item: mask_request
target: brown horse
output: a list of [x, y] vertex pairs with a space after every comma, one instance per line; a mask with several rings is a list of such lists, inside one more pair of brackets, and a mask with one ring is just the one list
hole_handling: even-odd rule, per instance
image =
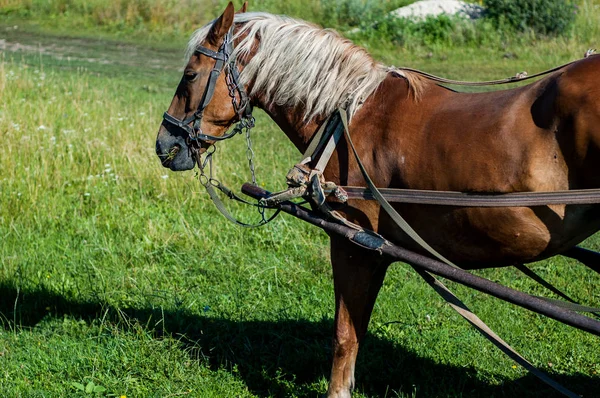
[[[205, 152], [251, 105], [261, 108], [273, 119], [300, 151], [304, 151], [318, 128], [337, 107], [346, 106], [351, 117], [350, 134], [370, 176], [379, 187], [494, 193], [600, 188], [600, 57], [592, 56], [572, 64], [528, 86], [489, 93], [458, 93], [402, 69], [388, 68], [374, 61], [365, 51], [334, 33], [290, 18], [258, 13], [236, 13], [230, 3], [223, 14], [213, 23], [199, 30], [190, 40], [187, 67], [156, 138], [156, 151], [164, 166], [176, 171], [195, 167], [194, 151]], [[470, 208], [398, 204], [394, 206], [433, 248], [455, 263], [466, 268], [501, 266], [534, 261], [563, 252], [597, 231], [600, 226], [599, 206], [547, 206], [508, 208]], [[331, 235], [331, 251], [336, 303], [333, 360], [328, 397], [349, 397], [354, 383], [354, 365], [359, 345], [365, 335], [373, 306], [391, 261]], [[403, 246], [422, 252], [381, 210], [377, 202], [351, 201], [336, 207], [348, 220], [370, 229]], [[365, 186], [363, 179], [345, 141], [341, 140], [324, 173], [327, 180], [343, 185]], [[225, 48], [229, 48], [226, 66], [218, 61]], [[224, 69], [220, 75], [211, 75], [212, 69]]]

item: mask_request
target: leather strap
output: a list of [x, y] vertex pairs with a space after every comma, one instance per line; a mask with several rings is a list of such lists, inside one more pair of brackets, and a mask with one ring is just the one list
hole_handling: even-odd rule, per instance
[[[600, 189], [589, 189], [543, 192], [484, 193], [470, 193], [451, 191], [442, 191], [384, 188], [378, 188], [379, 193], [389, 202], [451, 206], [472, 207], [527, 207], [531, 206], [595, 204], [600, 203]], [[348, 195], [348, 199], [363, 200], [374, 200], [375, 196], [369, 188], [348, 186], [342, 186]]]
[[600, 309], [593, 307], [581, 305], [537, 274], [523, 264], [519, 264], [514, 266], [516, 268], [527, 276], [554, 293], [567, 301], [567, 302], [559, 300], [538, 296], [533, 296], [540, 299], [548, 301], [556, 305], [569, 310], [581, 312], [588, 312], [594, 314], [598, 319], [600, 314]]
[[264, 210], [265, 206], [258, 204], [251, 203], [241, 198], [212, 178], [212, 152], [208, 157], [209, 176], [204, 175], [204, 169], [206, 162], [202, 162], [198, 153], [197, 156], [197, 163], [201, 171], [200, 181], [208, 193], [214, 205], [225, 218], [239, 226], [246, 228], [252, 228], [259, 227], [268, 223], [280, 214], [280, 209], [276, 209], [272, 216], [268, 218], [264, 218], [264, 213], [261, 212], [263, 219], [255, 224], [250, 224], [237, 220], [228, 210], [214, 188], [217, 188], [231, 199], [238, 201], [242, 203], [256, 207], [260, 209]]
[[453, 309], [457, 312], [473, 326], [485, 337], [504, 353], [516, 362], [547, 384], [564, 395], [570, 398], [580, 398], [580, 396], [569, 390], [548, 376], [548, 374], [540, 370], [523, 357], [493, 331], [442, 283], [426, 271], [416, 266], [412, 265], [411, 266]]
[[325, 169], [332, 155], [335, 150], [340, 139], [344, 135], [343, 130], [339, 124], [333, 118], [331, 123], [327, 123], [336, 128], [331, 129], [329, 130], [334, 130], [329, 134], [331, 134], [330, 139], [328, 139], [324, 149], [323, 149], [318, 161], [314, 168], [317, 172], [322, 173]]
[[349, 133], [347, 114], [344, 109], [338, 109], [344, 129], [347, 142], [353, 153], [357, 161], [358, 165], [370, 191], [374, 198], [378, 201], [380, 205], [398, 226], [412, 239], [425, 249], [432, 255], [448, 265], [457, 266], [439, 253], [420, 237], [418, 234], [391, 205], [380, 192], [378, 188], [373, 183], [360, 159]]
[[216, 52], [212, 50], [202, 46], [198, 46], [193, 53], [198, 54], [202, 54], [207, 56], [211, 58], [222, 60], [223, 62], [227, 60], [227, 56], [222, 52]]
[[[338, 136], [334, 138], [336, 145], [343, 132], [339, 129], [339, 114], [335, 111], [330, 117], [326, 119], [314, 135], [309, 145], [302, 156], [301, 162], [310, 157], [312, 162], [315, 158], [315, 156], [323, 150], [319, 158], [320, 167], [313, 167], [316, 169], [323, 171], [335, 149], [335, 144], [332, 148], [332, 136]], [[325, 145], [326, 149], [322, 150]]]
[[[404, 67], [394, 68], [390, 68], [390, 72], [398, 74], [398, 71], [407, 71], [418, 74], [434, 81], [441, 83], [465, 86], [482, 86], [499, 85], [519, 82], [524, 81], [545, 75], [557, 71], [574, 63], [580, 60], [576, 60], [532, 75], [527, 75], [526, 72], [520, 73], [515, 76], [498, 80], [484, 81], [478, 82], [454, 80], [441, 77], [434, 75], [415, 69]], [[585, 58], [592, 56], [596, 56], [599, 54], [593, 54], [594, 50], [589, 50], [586, 53]]]

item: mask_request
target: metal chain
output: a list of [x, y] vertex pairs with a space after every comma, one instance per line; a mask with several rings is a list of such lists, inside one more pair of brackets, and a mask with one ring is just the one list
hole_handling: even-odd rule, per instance
[[[240, 104], [237, 103], [236, 98], [236, 90], [239, 88], [233, 79], [231, 72], [225, 74], [226, 82], [229, 92], [234, 110], [236, 114], [239, 114], [239, 110], [241, 105], [241, 98], [240, 100]], [[230, 71], [233, 66], [233, 62], [227, 65], [227, 66]]]
[[[251, 173], [252, 185], [258, 186], [255, 171], [255, 167], [253, 159], [255, 154], [253, 150], [251, 137], [250, 130], [254, 127], [255, 123], [255, 118], [251, 116], [239, 122], [245, 130], [246, 142], [247, 144], [246, 155], [248, 162], [249, 168]], [[261, 217], [262, 223], [266, 223], [271, 220], [266, 218], [265, 211], [266, 207], [258, 202], [257, 210]]]
[[[200, 170], [197, 176], [202, 185], [211, 193], [213, 187], [225, 194], [229, 198], [255, 207], [260, 215], [261, 221], [255, 225], [251, 225], [243, 223], [233, 218], [218, 199], [213, 197], [214, 193], [210, 195], [218, 210], [230, 220], [236, 223], [247, 227], [252, 226], [261, 226], [273, 220], [279, 213], [281, 209], [277, 209], [273, 216], [267, 217], [265, 210], [270, 207], [260, 203], [253, 204], [246, 201], [238, 196], [220, 182], [213, 174], [213, 167], [212, 158], [217, 147], [213, 145], [207, 151], [203, 161], [200, 155], [196, 151], [197, 162]], [[250, 133], [251, 128], [254, 127], [255, 120], [252, 116], [241, 120], [234, 128], [240, 132], [245, 132], [247, 147], [246, 153], [251, 174], [253, 184], [257, 185], [254, 162], [253, 161], [254, 153]], [[208, 167], [208, 173], [205, 171]]]
[[[250, 125], [247, 125], [245, 130], [247, 147], [246, 151], [246, 155], [248, 162], [249, 168], [251, 173], [252, 183], [253, 185], [257, 185], [256, 177], [255, 172], [255, 167], [253, 159], [254, 155], [254, 150], [253, 152], [250, 130], [251, 129]], [[250, 121], [251, 125], [255, 124], [253, 116]]]

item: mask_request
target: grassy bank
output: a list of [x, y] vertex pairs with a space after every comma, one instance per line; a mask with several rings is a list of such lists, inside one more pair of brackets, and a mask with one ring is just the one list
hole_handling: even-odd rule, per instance
[[[161, 167], [154, 153], [154, 136], [179, 78], [181, 48], [189, 32], [173, 44], [135, 46], [118, 40], [91, 40], [96, 25], [82, 25], [86, 38], [52, 36], [48, 33], [80, 24], [78, 13], [62, 20], [50, 12], [19, 16], [39, 26], [35, 29], [2, 27], [0, 39], [28, 46], [7, 48], [0, 64], [0, 397], [108, 396], [147, 397], [185, 396], [212, 397], [317, 396], [325, 391], [331, 353], [329, 348], [334, 307], [326, 237], [317, 230], [285, 216], [261, 230], [243, 230], [227, 223], [217, 212], [191, 173], [171, 173]], [[377, 303], [367, 341], [361, 349], [357, 366], [357, 397], [534, 397], [555, 395], [497, 351], [437, 298], [406, 265], [398, 264], [391, 268]], [[511, 345], [570, 388], [590, 398], [598, 394], [600, 355], [597, 338], [457, 286], [455, 291]], [[525, 40], [510, 48], [419, 44], [411, 47], [373, 36], [356, 36], [376, 57], [390, 64], [414, 66], [453, 77], [477, 79], [507, 76], [526, 68], [530, 73], [581, 56], [594, 36]], [[284, 175], [298, 155], [267, 116], [257, 111], [257, 131], [254, 137], [259, 183], [273, 189], [282, 188]], [[534, 265], [534, 269], [578, 300], [599, 306], [598, 277], [570, 260], [556, 258]], [[245, 171], [245, 144], [240, 137], [218, 147], [217, 174], [233, 188], [250, 178]], [[478, 274], [535, 294], [547, 294], [514, 270], [485, 270]], [[257, 215], [228, 203], [235, 213], [248, 221]], [[576, 28], [593, 33], [595, 13]], [[600, 241], [594, 236], [585, 246], [598, 249]], [[114, 35], [112, 28], [99, 27], [100, 35]], [[290, 2], [287, 6], [308, 13], [300, 3]], [[158, 30], [162, 38], [180, 33]], [[198, 13], [205, 21], [216, 14]]]

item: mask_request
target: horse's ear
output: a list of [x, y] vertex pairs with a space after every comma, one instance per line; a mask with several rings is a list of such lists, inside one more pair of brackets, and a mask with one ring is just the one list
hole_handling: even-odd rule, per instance
[[239, 14], [247, 12], [248, 6], [248, 1], [245, 1], [242, 6], [241, 9], [235, 14]]
[[230, 1], [222, 15], [218, 18], [212, 26], [208, 35], [207, 38], [210, 43], [218, 47], [222, 42], [224, 37], [230, 29], [233, 24], [235, 10], [232, 2]]

